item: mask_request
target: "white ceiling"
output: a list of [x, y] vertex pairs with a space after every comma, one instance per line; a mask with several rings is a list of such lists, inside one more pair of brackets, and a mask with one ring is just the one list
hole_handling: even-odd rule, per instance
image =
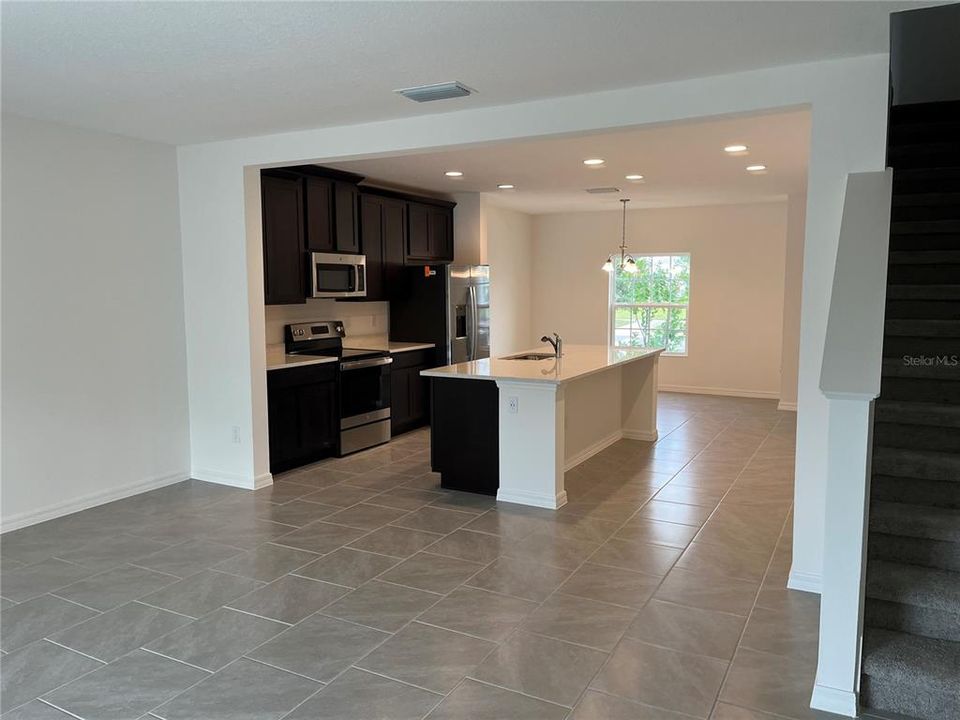
[[[918, 6], [910, 2], [2, 2], [2, 103], [7, 112], [180, 144], [509, 103], [844, 56], [887, 51], [889, 11]], [[458, 79], [480, 92], [470, 98], [420, 105], [393, 94], [395, 88]]]
[[[359, 160], [328, 165], [361, 174], [382, 184], [421, 189], [440, 194], [484, 192], [493, 203], [529, 213], [606, 210], [617, 207], [619, 198], [630, 197], [632, 208], [705, 205], [773, 201], [790, 194], [806, 192], [810, 113], [805, 110], [789, 112], [681, 123], [623, 131], [553, 139], [510, 142], [429, 153]], [[747, 155], [729, 156], [722, 148], [736, 143], [750, 146]], [[585, 192], [586, 187], [620, 187], [620, 194], [591, 195]], [[756, 163], [768, 165], [767, 174], [755, 175], [745, 171], [746, 165]], [[593, 157], [604, 158], [605, 166], [595, 169], [584, 167], [582, 160]], [[625, 181], [625, 174], [644, 174], [643, 184]], [[499, 183], [514, 183], [515, 190], [502, 191], [495, 189]], [[448, 178], [443, 174], [450, 169], [465, 173], [461, 178]]]

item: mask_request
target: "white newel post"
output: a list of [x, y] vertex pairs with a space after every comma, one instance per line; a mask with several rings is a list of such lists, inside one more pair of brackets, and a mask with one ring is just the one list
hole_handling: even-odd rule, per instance
[[565, 414], [563, 385], [549, 383], [497, 380], [499, 391], [499, 405], [500, 483], [497, 500], [555, 509], [567, 503], [564, 487], [564, 420]]
[[815, 708], [853, 717], [857, 716], [866, 558], [867, 518], [872, 441], [873, 395], [855, 397], [826, 394], [829, 399], [828, 453], [825, 519], [825, 556], [822, 574], [823, 588], [830, 588], [821, 597], [818, 671], [811, 704]]
[[818, 669], [810, 707], [852, 717], [858, 714], [871, 459], [873, 403], [880, 393], [892, 179], [892, 170], [848, 175], [820, 379], [820, 389], [829, 402], [822, 580]]

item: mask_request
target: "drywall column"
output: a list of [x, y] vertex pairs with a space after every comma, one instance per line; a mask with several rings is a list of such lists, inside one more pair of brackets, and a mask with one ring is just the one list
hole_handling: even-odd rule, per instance
[[622, 423], [622, 437], [630, 439], [655, 442], [658, 438], [657, 423], [657, 399], [659, 354], [648, 359], [625, 364], [621, 368], [621, 379], [622, 397], [621, 401]]
[[475, 193], [455, 193], [453, 197], [457, 204], [453, 211], [453, 228], [455, 240], [455, 251], [454, 264], [461, 265], [486, 264], [486, 235], [482, 195]]
[[794, 195], [788, 198], [787, 211], [782, 332], [780, 394], [778, 409], [796, 411], [797, 407], [799, 350], [802, 292], [804, 234], [806, 207], [806, 196]]
[[809, 163], [802, 286], [802, 312], [798, 382], [798, 403], [792, 564], [788, 585], [793, 589], [820, 592], [824, 552], [824, 518], [826, 501], [828, 401], [820, 391], [820, 373], [826, 339], [829, 307], [843, 208], [844, 189], [848, 173], [883, 169], [885, 151], [887, 86], [875, 75], [868, 84], [835, 89], [830, 95], [830, 101], [814, 102], [811, 133], [811, 154]]
[[567, 502], [564, 487], [564, 433], [565, 403], [563, 386], [550, 383], [497, 380], [499, 392], [499, 413], [500, 481], [497, 499], [501, 501], [554, 509], [561, 507]]

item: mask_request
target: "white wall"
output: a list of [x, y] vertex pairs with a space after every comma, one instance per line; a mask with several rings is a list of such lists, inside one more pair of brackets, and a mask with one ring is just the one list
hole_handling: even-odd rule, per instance
[[509, 209], [493, 206], [485, 201], [483, 208], [485, 235], [483, 245], [491, 274], [491, 355], [495, 357], [525, 350], [538, 345], [531, 324], [532, 317], [533, 251], [533, 218], [529, 215]]
[[[888, 67], [888, 55], [874, 55], [713, 76], [669, 83], [364, 124], [316, 129], [178, 148], [190, 402], [192, 466], [249, 487], [267, 472], [264, 329], [259, 202], [255, 189], [259, 181], [250, 166], [354, 159], [365, 155], [442, 148], [457, 145], [619, 128], [689, 119], [804, 106], [812, 107], [811, 150], [808, 179], [799, 373], [797, 459], [792, 585], [816, 590], [822, 563], [827, 404], [817, 388], [845, 183], [847, 173], [883, 169], [884, 161]], [[231, 444], [231, 426], [240, 426], [243, 443]]]
[[779, 408], [783, 410], [797, 410], [797, 400], [799, 365], [803, 259], [806, 206], [806, 197], [802, 195], [788, 197], [787, 211], [786, 247], [784, 275], [783, 334], [781, 357], [781, 379]]
[[2, 303], [2, 514], [4, 531], [187, 477], [188, 470], [188, 412], [177, 184], [177, 161], [174, 147], [4, 115], [2, 121], [2, 224], [3, 246]]
[[[780, 363], [786, 229], [786, 202], [747, 205], [695, 207], [627, 211], [627, 245], [634, 253], [689, 253], [691, 257], [688, 356], [661, 357], [659, 387], [679, 391], [778, 398], [780, 390]], [[536, 215], [534, 253], [535, 274], [533, 328], [559, 332], [568, 343], [607, 344], [609, 335], [609, 275], [599, 267], [619, 243], [623, 218], [619, 211]]]

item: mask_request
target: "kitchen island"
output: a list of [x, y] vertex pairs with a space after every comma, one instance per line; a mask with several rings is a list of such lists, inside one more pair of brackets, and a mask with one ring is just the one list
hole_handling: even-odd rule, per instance
[[565, 504], [564, 473], [621, 438], [651, 441], [657, 440], [657, 367], [662, 348], [616, 348], [605, 346], [569, 345], [564, 348], [563, 357], [538, 359], [490, 358], [425, 370], [421, 374], [431, 379], [431, 444], [433, 469], [441, 474], [441, 484], [448, 488], [496, 495], [501, 501], [555, 509]]

